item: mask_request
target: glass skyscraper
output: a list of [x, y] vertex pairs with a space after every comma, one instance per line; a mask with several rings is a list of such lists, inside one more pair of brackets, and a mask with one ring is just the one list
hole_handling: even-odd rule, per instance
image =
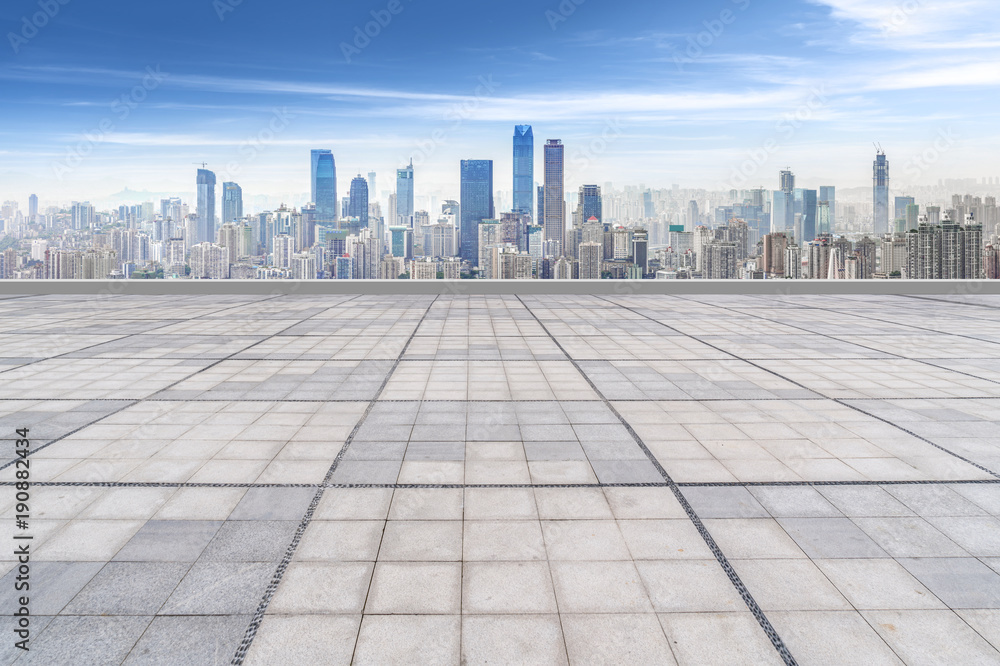
[[205, 169], [199, 169], [197, 173], [197, 199], [198, 203], [197, 214], [197, 242], [215, 242], [216, 231], [215, 226], [215, 197], [216, 175], [212, 171]]
[[396, 220], [394, 221], [396, 225], [403, 225], [412, 229], [413, 224], [414, 206], [414, 172], [413, 165], [411, 160], [407, 168], [397, 169], [396, 190]]
[[549, 139], [544, 148], [544, 216], [543, 225], [546, 242], [557, 241], [559, 245], [559, 251], [561, 255], [566, 255], [565, 240], [564, 154], [564, 147], [560, 139]]
[[360, 174], [351, 181], [348, 211], [348, 216], [359, 218], [362, 228], [368, 227], [369, 218], [369, 190], [368, 181]]
[[516, 125], [513, 138], [513, 200], [512, 211], [531, 215], [533, 211], [534, 180], [533, 163], [533, 133], [531, 125]]
[[336, 181], [336, 170], [334, 157], [331, 150], [323, 149], [313, 149], [311, 153], [311, 195], [312, 201], [316, 206], [316, 213], [317, 221], [334, 221], [338, 218], [337, 211], [338, 205]]
[[474, 266], [478, 264], [479, 256], [479, 223], [484, 219], [494, 219], [493, 178], [493, 160], [461, 160], [460, 209], [461, 218], [460, 229], [460, 257]]
[[885, 153], [879, 150], [873, 165], [873, 188], [874, 232], [875, 236], [881, 236], [889, 232], [889, 165]]
[[582, 223], [586, 223], [591, 217], [595, 217], [599, 221], [603, 221], [602, 212], [602, 201], [601, 188], [596, 185], [584, 185], [580, 187], [579, 195], [582, 208]]
[[836, 214], [836, 186], [821, 186], [819, 189], [819, 202], [828, 202], [829, 206], [829, 215], [831, 234], [836, 228], [837, 217]]
[[243, 216], [243, 203], [242, 190], [240, 186], [233, 182], [223, 182], [222, 207], [222, 223], [230, 223], [242, 220]]

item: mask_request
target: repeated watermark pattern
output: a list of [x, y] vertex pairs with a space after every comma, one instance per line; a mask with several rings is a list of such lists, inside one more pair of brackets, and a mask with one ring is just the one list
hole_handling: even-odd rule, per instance
[[150, 92], [158, 88], [169, 75], [160, 69], [160, 65], [147, 67], [140, 82], [111, 101], [109, 105], [111, 113], [100, 120], [95, 129], [84, 132], [81, 139], [75, 144], [67, 147], [65, 157], [52, 165], [53, 174], [60, 181], [77, 167], [101, 144], [108, 140], [118, 128], [120, 123], [125, 121], [140, 104], [148, 98]]
[[775, 125], [774, 132], [756, 148], [749, 150], [746, 159], [737, 167], [733, 168], [729, 182], [723, 185], [719, 189], [737, 189], [744, 186], [780, 151], [783, 144], [792, 139], [801, 127], [814, 117], [816, 113], [826, 105], [828, 99], [825, 84], [819, 84], [811, 89], [807, 98], [793, 111], [783, 114]]
[[[707, 49], [711, 48], [724, 33], [727, 27], [736, 21], [738, 14], [729, 8], [725, 8], [719, 12], [717, 17], [703, 21], [702, 24], [705, 29], [695, 34], [688, 34], [682, 55], [675, 53], [673, 60], [678, 70], [682, 72], [685, 64], [691, 64], [704, 55]], [[742, 12], [750, 7], [751, 0], [730, 0]]]
[[358, 25], [354, 27], [352, 42], [341, 42], [339, 46], [346, 63], [350, 64], [353, 57], [360, 55], [382, 32], [386, 28], [390, 25], [394, 17], [402, 13], [405, 8], [401, 0], [389, 0], [384, 9], [374, 10], [370, 12], [372, 20], [367, 22], [362, 26]]
[[7, 38], [15, 54], [19, 54], [22, 48], [38, 35], [61, 11], [61, 7], [69, 4], [70, 0], [38, 0], [37, 4], [39, 11], [23, 16], [21, 20], [20, 30], [8, 33]]
[[484, 101], [493, 96], [501, 84], [494, 80], [492, 73], [487, 75], [478, 77], [478, 83], [471, 97], [465, 98], [449, 107], [442, 115], [442, 119], [447, 122], [447, 126], [434, 128], [426, 139], [416, 140], [415, 149], [411, 155], [415, 167], [426, 163], [428, 159], [434, 155], [439, 147], [447, 142], [449, 136], [460, 128], [464, 123], [478, 112]]

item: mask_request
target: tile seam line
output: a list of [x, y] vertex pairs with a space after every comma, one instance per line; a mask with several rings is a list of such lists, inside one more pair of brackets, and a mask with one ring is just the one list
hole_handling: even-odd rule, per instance
[[366, 409], [352, 430], [327, 472], [322, 485], [318, 489], [304, 514], [283, 558], [274, 573], [231, 661], [231, 666], [242, 666], [266, 613], [268, 607], [276, 592], [304, 534], [312, 520], [314, 514], [334, 474], [355, 436], [367, 419], [400, 363], [402, 358], [413, 339], [440, 296], [436, 295], [426, 307], [423, 314], [416, 323], [402, 350], [387, 373], [380, 387], [368, 404]]
[[[853, 399], [835, 398], [825, 398], [882, 422], [924, 442], [939, 450], [960, 460], [979, 470], [999, 479], [1000, 475], [992, 470], [929, 440], [889, 420], [870, 413], [852, 404], [847, 400], [865, 400], [861, 398]], [[775, 371], [750, 360], [744, 359], [738, 359], [746, 363], [795, 385], [818, 395], [823, 395], [806, 386]], [[635, 310], [628, 306], [622, 305], [621, 307], [641, 316], [645, 317], [651, 321], [656, 321], [669, 328], [669, 326]], [[713, 347], [710, 343], [699, 340], [698, 341]], [[677, 297], [683, 300], [689, 300], [683, 297]], [[897, 399], [899, 398], [887, 398], [884, 400]]]
[[[606, 407], [616, 416], [629, 433], [657, 471], [667, 483], [671, 491], [727, 576], [786, 666], [797, 666], [797, 662], [738, 574], [678, 486], [651, 452], [632, 427], [602, 393], [574, 359], [566, 354], [570, 362], [601, 399]], [[566, 353], [561, 344], [529, 306], [516, 294], [522, 306], [529, 312], [562, 352]], [[617, 307], [622, 307], [610, 301], [606, 301]]]
[[[213, 362], [204, 368], [182, 378], [144, 398], [130, 399], [121, 400], [130, 403], [89, 423], [48, 442], [40, 446], [29, 452], [29, 457], [42, 450], [74, 434], [111, 416], [113, 416], [129, 408], [147, 401], [160, 402], [154, 398], [156, 395], [171, 388], [184, 381], [216, 366], [228, 360], [238, 352], [234, 353]], [[0, 466], [0, 472], [16, 463], [17, 458], [15, 457]], [[265, 299], [261, 299], [258, 303], [263, 303], [276, 299], [286, 297], [279, 294]], [[347, 302], [361, 296], [355, 296], [342, 302]], [[116, 402], [119, 400], [111, 399], [106, 401]]]

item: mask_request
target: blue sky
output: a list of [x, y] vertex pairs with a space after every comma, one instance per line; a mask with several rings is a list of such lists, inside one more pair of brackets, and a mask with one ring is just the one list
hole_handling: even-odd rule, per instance
[[[0, 197], [22, 198], [36, 191], [46, 200], [99, 199], [124, 188], [183, 194], [194, 191], [195, 162], [207, 162], [221, 179], [239, 181], [248, 195], [307, 192], [310, 147], [335, 151], [341, 190], [359, 170], [379, 172], [379, 190], [388, 189], [393, 168], [415, 159], [418, 194], [457, 195], [459, 159], [495, 159], [498, 190], [510, 190], [510, 143], [514, 123], [532, 123], [537, 143], [560, 137], [567, 146], [567, 186], [586, 182], [690, 187], [775, 186], [779, 169], [790, 165], [805, 185], [861, 186], [870, 183], [873, 140], [889, 152], [896, 188], [952, 177], [997, 176], [1000, 23], [993, 0], [721, 0], [706, 2], [578, 0], [492, 3], [422, 0], [266, 3], [262, 0], [180, 0], [169, 3], [72, 0], [40, 0], [54, 16], [38, 20], [39, 0], [7, 0], [0, 9], [0, 101]], [[357, 30], [375, 32], [373, 10], [383, 20], [371, 42], [355, 41]], [[34, 15], [42, 27], [24, 29]]]

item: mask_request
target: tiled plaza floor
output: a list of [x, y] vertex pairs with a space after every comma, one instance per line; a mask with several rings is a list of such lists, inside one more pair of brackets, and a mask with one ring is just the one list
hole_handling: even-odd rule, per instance
[[[0, 297], [0, 417], [5, 465], [0, 469], [1, 663], [70, 664], [1000, 664], [1000, 297], [850, 297], [204, 296], [189, 297]], [[26, 427], [31, 434], [31, 652], [13, 647], [15, 497], [14, 430]]]

